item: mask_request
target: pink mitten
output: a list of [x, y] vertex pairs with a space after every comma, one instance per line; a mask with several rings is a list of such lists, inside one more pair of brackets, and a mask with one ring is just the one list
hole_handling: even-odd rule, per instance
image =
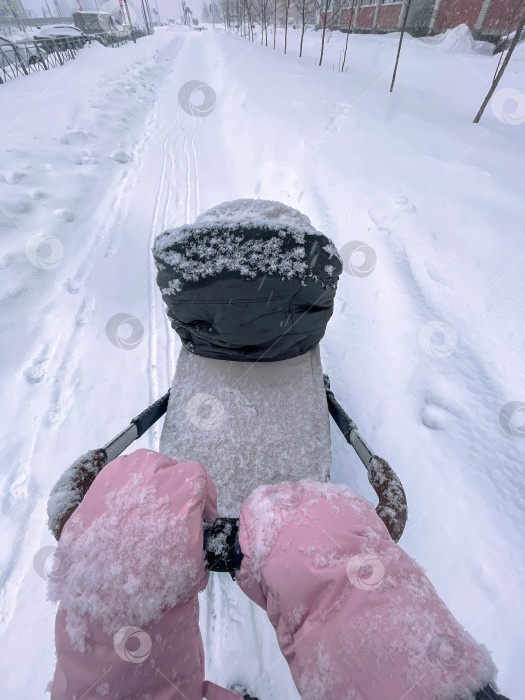
[[141, 449], [129, 455], [117, 458], [101, 470], [82, 502], [64, 527], [56, 552], [60, 565], [50, 581], [50, 597], [60, 603], [56, 621], [57, 664], [51, 692], [51, 700], [70, 700], [75, 697], [84, 700], [142, 698], [150, 700], [189, 700], [243, 698], [240, 694], [227, 691], [204, 681], [204, 657], [198, 622], [199, 610], [197, 593], [205, 588], [208, 579], [203, 552], [203, 518], [217, 517], [215, 485], [200, 463], [171, 459], [150, 450]]
[[372, 506], [344, 486], [303, 480], [298, 482], [258, 487], [242, 506], [239, 539], [244, 558], [236, 579], [244, 592], [267, 611], [299, 692], [304, 700], [469, 700], [475, 692], [493, 680], [496, 670], [486, 649], [477, 644], [452, 616], [419, 566], [393, 541]]

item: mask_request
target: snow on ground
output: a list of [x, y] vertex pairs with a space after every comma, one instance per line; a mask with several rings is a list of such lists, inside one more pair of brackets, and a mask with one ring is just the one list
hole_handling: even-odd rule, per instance
[[[516, 700], [525, 688], [522, 648], [525, 505], [523, 418], [524, 274], [522, 167], [525, 145], [525, 66], [520, 56], [512, 60], [496, 96], [479, 125], [471, 124], [500, 58], [448, 39], [439, 46], [406, 37], [394, 94], [388, 93], [397, 36], [351, 36], [344, 75], [337, 71], [345, 36], [331, 34], [322, 68], [316, 66], [320, 35], [307, 32], [304, 59], [298, 59], [299, 32], [290, 31], [288, 56], [222, 31], [187, 32], [170, 28], [116, 50], [93, 46], [64, 67], [2, 84], [0, 186], [2, 355], [0, 392], [2, 406], [1, 526], [2, 530], [0, 618], [2, 697], [12, 700], [43, 697], [54, 668], [53, 627], [55, 607], [47, 601], [41, 548], [54, 545], [44, 515], [47, 495], [59, 474], [80, 454], [107, 441], [168, 387], [180, 345], [166, 323], [150, 254], [152, 240], [164, 227], [181, 225], [222, 200], [253, 196], [281, 200], [307, 214], [315, 227], [332, 237], [345, 259], [335, 312], [320, 350], [335, 393], [373, 447], [397, 469], [407, 492], [410, 518], [401, 544], [420, 562], [452, 611], [474, 636], [494, 653], [501, 689]], [[374, 499], [362, 467], [333, 428], [333, 478]], [[188, 91], [178, 92], [190, 79], [206, 82], [200, 117], [190, 114]], [[156, 447], [160, 425], [140, 442]], [[209, 664], [210, 680], [225, 673]]]

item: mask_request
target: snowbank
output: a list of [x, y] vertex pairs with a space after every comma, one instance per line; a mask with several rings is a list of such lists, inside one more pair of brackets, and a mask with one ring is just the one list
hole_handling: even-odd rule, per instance
[[446, 30], [444, 33], [429, 37], [418, 39], [422, 42], [443, 50], [452, 51], [458, 53], [474, 53], [484, 55], [493, 55], [495, 46], [490, 42], [474, 40], [469, 28], [466, 24], [461, 24], [454, 28]]

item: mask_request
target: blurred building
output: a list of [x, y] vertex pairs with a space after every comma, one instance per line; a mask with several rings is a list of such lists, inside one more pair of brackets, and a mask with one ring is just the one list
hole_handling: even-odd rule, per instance
[[[525, 10], [525, 3], [521, 0], [412, 0], [407, 19], [407, 29], [415, 36], [423, 36], [437, 33], [463, 24], [467, 25], [476, 39], [488, 39], [495, 40], [516, 29]], [[342, 31], [379, 33], [399, 30], [403, 24], [408, 4], [407, 0], [333, 0], [327, 18], [331, 27], [341, 29]]]
[[25, 18], [27, 15], [23, 6], [21, 0], [0, 0], [0, 17]]

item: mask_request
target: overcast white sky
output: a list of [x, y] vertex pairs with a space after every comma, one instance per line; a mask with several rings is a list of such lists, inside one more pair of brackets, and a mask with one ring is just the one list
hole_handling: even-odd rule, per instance
[[[21, 0], [26, 10], [31, 10], [32, 16], [42, 16], [42, 6], [47, 11], [47, 6], [51, 10], [52, 14], [69, 14], [77, 8], [77, 4], [76, 0]], [[180, 0], [149, 0], [151, 9], [158, 6], [161, 19], [179, 19], [180, 15]], [[104, 5], [109, 6], [113, 6], [117, 4], [118, 0], [79, 0], [83, 10], [102, 9]], [[195, 17], [200, 19], [202, 14], [203, 0], [187, 0], [187, 3], [193, 11]], [[137, 14], [141, 17], [140, 0], [128, 0], [129, 5], [136, 10]]]

